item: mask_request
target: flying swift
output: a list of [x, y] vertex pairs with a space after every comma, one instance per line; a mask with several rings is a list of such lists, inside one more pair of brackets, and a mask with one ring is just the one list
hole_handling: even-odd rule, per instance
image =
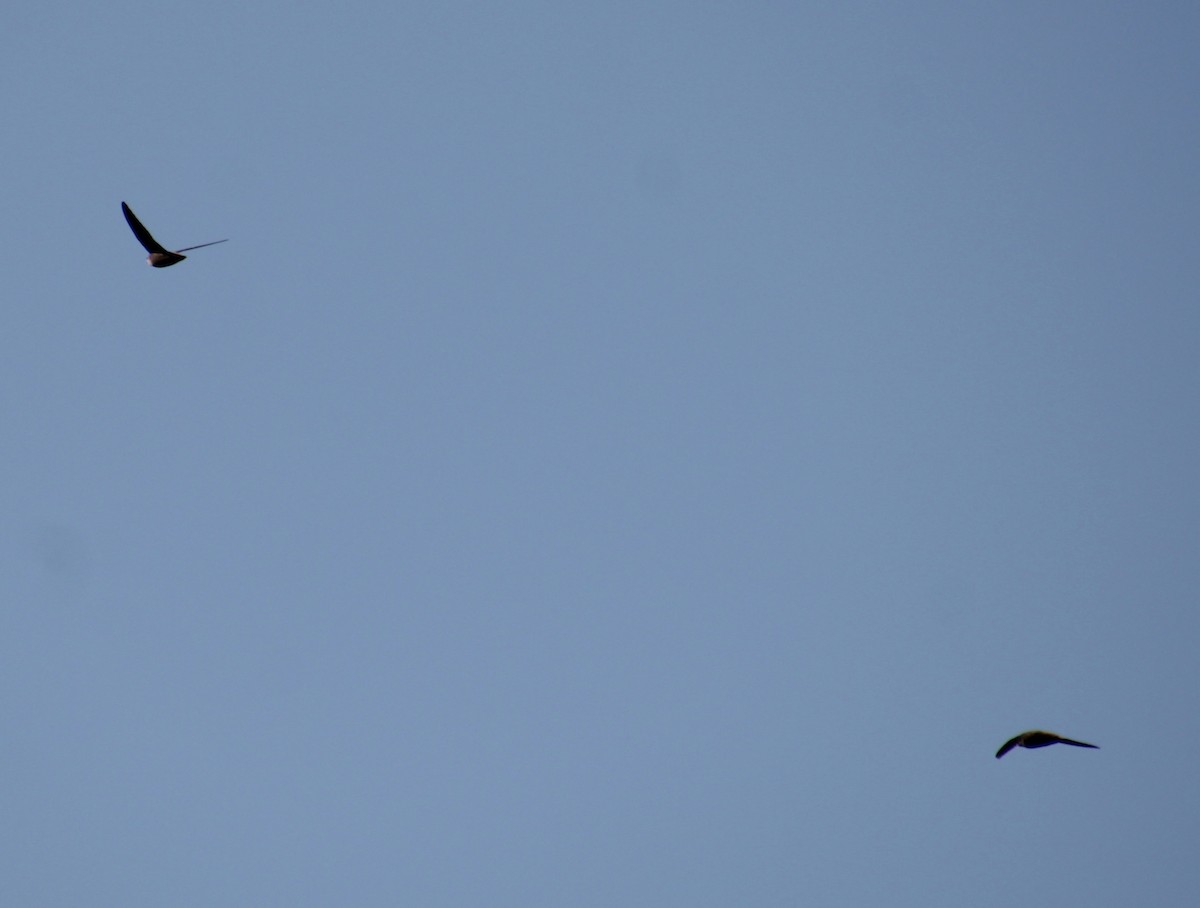
[[1099, 749], [1097, 745], [1087, 743], [1066, 738], [1051, 732], [1040, 730], [1029, 730], [1009, 740], [999, 749], [995, 755], [998, 760], [1017, 746], [1030, 749], [1044, 747], [1054, 744], [1064, 744], [1084, 748]]
[[152, 266], [158, 268], [168, 267], [182, 261], [188, 257], [180, 253], [225, 242], [227, 239], [220, 240], [172, 251], [167, 250], [158, 243], [134, 214], [127, 204], [123, 201], [121, 205], [125, 218], [131, 229], [138, 240], [148, 252], [147, 262]]

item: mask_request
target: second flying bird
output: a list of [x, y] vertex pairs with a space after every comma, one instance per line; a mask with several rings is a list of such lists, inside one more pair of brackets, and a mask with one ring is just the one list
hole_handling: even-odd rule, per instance
[[134, 214], [127, 204], [123, 201], [121, 205], [124, 216], [135, 236], [148, 252], [147, 262], [152, 266], [158, 268], [168, 267], [182, 261], [187, 257], [180, 253], [225, 242], [227, 239], [220, 240], [172, 251], [166, 249], [159, 244]]

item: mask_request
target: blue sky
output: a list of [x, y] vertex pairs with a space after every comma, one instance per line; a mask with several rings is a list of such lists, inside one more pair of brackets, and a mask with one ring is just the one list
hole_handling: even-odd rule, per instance
[[[118, 1], [13, 7], [0, 33], [5, 181], [3, 330], [0, 334], [0, 697], [4, 822], [0, 899], [12, 905], [1000, 906], [1028, 896], [1059, 905], [1184, 904], [1197, 890], [1198, 612], [1197, 258], [1198, 13], [1192, 4], [728, 3], [175, 4], [160, 10]], [[124, 199], [169, 249], [230, 237], [168, 270], [150, 269], [119, 212]], [[991, 754], [1011, 734], [1042, 726], [1102, 746]]]

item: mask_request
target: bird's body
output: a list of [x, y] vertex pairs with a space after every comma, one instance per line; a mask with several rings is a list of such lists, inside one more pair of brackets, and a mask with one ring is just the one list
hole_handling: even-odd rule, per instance
[[158, 268], [168, 267], [186, 259], [181, 253], [187, 251], [224, 242], [228, 240], [221, 240], [173, 251], [169, 251], [159, 244], [137, 218], [126, 203], [122, 201], [121, 206], [126, 220], [135, 236], [148, 252], [147, 262], [152, 266]]
[[995, 756], [998, 760], [1011, 750], [1018, 746], [1029, 749], [1045, 747], [1054, 744], [1064, 744], [1084, 748], [1099, 749], [1097, 745], [1087, 743], [1066, 738], [1051, 732], [1040, 730], [1031, 730], [1022, 733], [1006, 742], [997, 752]]

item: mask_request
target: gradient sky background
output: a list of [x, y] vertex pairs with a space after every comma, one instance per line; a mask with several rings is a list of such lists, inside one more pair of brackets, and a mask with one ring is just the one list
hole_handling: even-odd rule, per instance
[[[10, 5], [2, 19], [5, 298], [0, 346], [0, 813], [0, 903], [17, 906], [951, 906], [1192, 904], [1200, 887], [1200, 833], [1198, 379], [1200, 9], [1193, 3], [211, 3], [156, 6], [120, 1]], [[151, 270], [119, 212], [125, 199], [168, 248], [231, 238], [168, 270]], [[1102, 746], [992, 754], [1013, 733], [1041, 726]]]

